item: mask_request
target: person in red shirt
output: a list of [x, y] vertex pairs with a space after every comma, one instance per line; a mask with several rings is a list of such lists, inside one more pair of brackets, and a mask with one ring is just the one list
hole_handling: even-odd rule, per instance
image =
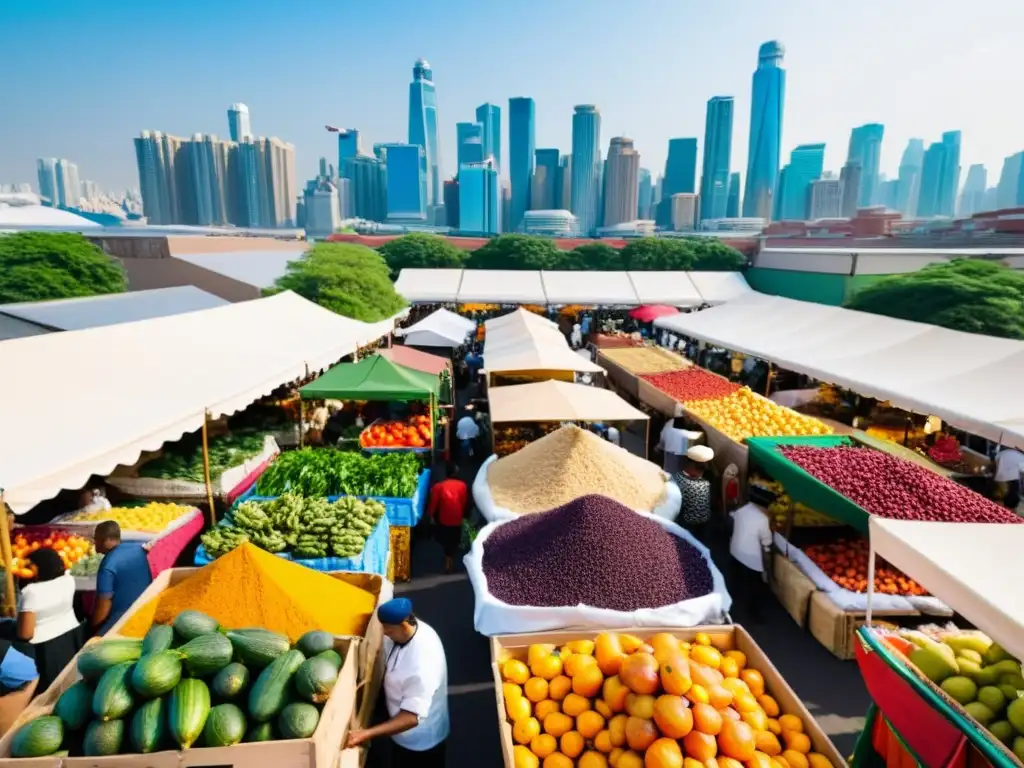
[[461, 543], [462, 525], [468, 502], [468, 489], [466, 483], [455, 477], [444, 479], [442, 475], [441, 481], [436, 483], [430, 491], [427, 512], [433, 522], [437, 540], [443, 547], [445, 559], [445, 573], [450, 574], [453, 570], [453, 561]]

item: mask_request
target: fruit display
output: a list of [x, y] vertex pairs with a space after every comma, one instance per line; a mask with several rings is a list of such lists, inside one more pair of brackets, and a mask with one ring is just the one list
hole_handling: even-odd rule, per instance
[[[195, 438], [180, 441], [164, 449], [162, 456], [141, 466], [138, 473], [140, 477], [187, 480], [198, 483], [205, 483], [202, 444]], [[230, 434], [212, 438], [208, 442], [209, 465], [211, 478], [217, 477], [226, 470], [240, 465], [263, 452], [265, 441], [264, 433], [260, 432]]]
[[287, 493], [271, 501], [245, 501], [232, 511], [229, 521], [204, 533], [201, 538], [205, 550], [211, 558], [220, 557], [247, 541], [271, 553], [289, 552], [297, 559], [317, 559], [333, 555], [344, 558], [355, 557], [363, 551], [366, 540], [386, 511], [383, 504], [372, 499], [363, 501], [347, 495], [331, 503], [324, 498], [310, 498]]
[[772, 527], [776, 530], [784, 530], [792, 516], [792, 525], [797, 528], [810, 527], [829, 527], [840, 525], [836, 521], [821, 513], [799, 502], [794, 502], [786, 492], [782, 484], [778, 482], [759, 477], [753, 477], [749, 482], [751, 486], [767, 493], [774, 497], [768, 507], [768, 512], [772, 521]]
[[524, 653], [499, 660], [505, 718], [511, 727], [515, 768], [682, 768], [710, 766], [721, 768], [826, 768], [834, 763], [823, 753], [815, 751], [802, 716], [782, 711], [759, 670], [749, 665], [747, 655], [727, 644], [699, 631], [690, 643], [664, 631], [643, 639], [631, 634], [607, 632], [590, 639], [573, 640], [559, 647], [552, 644], [533, 644]]
[[81, 536], [44, 527], [37, 529], [21, 527], [15, 530], [12, 542], [12, 573], [20, 579], [27, 580], [35, 578], [38, 569], [27, 558], [32, 552], [44, 548], [53, 549], [60, 557], [66, 570], [72, 568], [75, 564], [94, 553], [93, 542]]
[[847, 446], [819, 447], [788, 445], [777, 448], [786, 458], [832, 489], [848, 498], [872, 515], [895, 519], [943, 522], [1022, 523], [1024, 519], [969, 489], [918, 465], [869, 448]]
[[80, 577], [92, 577], [98, 574], [104, 555], [94, 552], [81, 558], [71, 566], [70, 571], [73, 576]]
[[560, 423], [532, 423], [526, 424], [503, 425], [499, 427], [494, 427], [494, 453], [498, 456], [507, 456], [520, 450], [535, 441], [559, 429]]
[[[804, 553], [828, 576], [842, 588], [859, 593], [867, 592], [868, 563], [870, 551], [868, 539], [863, 538], [851, 539], [840, 539], [834, 542], [810, 545], [804, 548]], [[924, 588], [902, 572], [879, 558], [876, 562], [874, 582], [874, 591], [882, 594], [908, 596], [922, 596], [928, 594]]]
[[202, 747], [224, 747], [246, 742], [309, 738], [317, 728], [322, 707], [334, 689], [343, 659], [335, 648], [332, 634], [316, 631], [305, 634], [293, 647], [285, 636], [259, 627], [221, 632], [215, 620], [196, 611], [182, 613], [171, 626], [155, 625], [144, 640], [112, 639], [89, 646], [78, 655], [76, 665], [81, 678], [62, 693], [51, 714], [28, 721], [14, 735], [11, 748], [12, 757], [42, 757], [66, 750], [68, 756], [96, 757]]
[[954, 466], [958, 464], [962, 461], [963, 457], [959, 442], [952, 436], [944, 435], [937, 438], [932, 446], [928, 448], [926, 453], [930, 459], [943, 466]]
[[413, 454], [401, 452], [367, 456], [330, 448], [305, 448], [284, 453], [276, 458], [257, 481], [256, 492], [263, 496], [279, 496], [287, 492], [312, 497], [341, 496], [345, 495], [405, 498], [411, 498], [416, 490], [421, 467], [419, 459]]
[[1024, 680], [1020, 662], [982, 632], [935, 628], [930, 632], [903, 630], [881, 635], [881, 639], [953, 700], [982, 727], [1014, 753], [1018, 760], [1024, 761]]
[[635, 374], [659, 374], [682, 370], [688, 368], [693, 364], [683, 358], [656, 347], [643, 347], [631, 348], [623, 348], [602, 350], [602, 355], [609, 360], [629, 372]]
[[432, 446], [432, 435], [430, 417], [425, 415], [410, 416], [407, 421], [378, 421], [361, 431], [359, 438], [360, 446], [364, 448], [380, 448], [399, 449], [403, 448], [428, 449]]
[[733, 441], [740, 442], [751, 437], [826, 435], [832, 433], [832, 429], [817, 419], [804, 415], [759, 396], [747, 387], [742, 387], [726, 397], [686, 402], [686, 408], [696, 416], [723, 433]]
[[666, 373], [652, 374], [643, 374], [639, 377], [679, 402], [702, 401], [724, 398], [738, 391], [740, 386], [722, 377], [699, 368], [695, 367]]
[[96, 523], [108, 520], [112, 520], [118, 523], [122, 530], [150, 533], [161, 533], [178, 519], [195, 511], [193, 506], [168, 503], [152, 502], [143, 506], [133, 507], [115, 507], [111, 509], [91, 512], [78, 512], [60, 519], [64, 522], [83, 523]]

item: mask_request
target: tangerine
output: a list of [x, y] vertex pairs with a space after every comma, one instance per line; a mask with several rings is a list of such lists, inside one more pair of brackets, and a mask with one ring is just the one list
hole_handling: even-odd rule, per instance
[[594, 711], [585, 711], [578, 716], [576, 720], [576, 730], [586, 739], [592, 739], [604, 728], [605, 720], [600, 714]]
[[747, 666], [747, 657], [742, 651], [736, 650], [729, 650], [724, 653], [726, 657], [734, 659], [741, 670]]
[[543, 768], [573, 768], [574, 764], [572, 759], [559, 752], [555, 752], [544, 759]]
[[545, 699], [535, 704], [534, 709], [534, 715], [539, 721], [543, 722], [544, 718], [549, 714], [560, 711], [559, 703], [550, 699]]
[[690, 658], [697, 663], [702, 664], [715, 670], [719, 670], [722, 662], [722, 656], [718, 650], [710, 646], [700, 645], [690, 649]]
[[521, 745], [516, 745], [513, 750], [513, 764], [514, 768], [539, 768], [539, 759], [528, 747]]
[[571, 693], [566, 696], [562, 702], [562, 711], [569, 716], [574, 718], [586, 711], [590, 709], [590, 701], [586, 698], [575, 693]]
[[673, 738], [658, 738], [647, 750], [644, 757], [645, 768], [683, 768], [683, 755], [678, 743]]
[[807, 754], [807, 756], [810, 768], [833, 768], [833, 765], [827, 757], [819, 753], [813, 752]]
[[561, 752], [566, 756], [574, 759], [580, 755], [584, 749], [585, 743], [583, 736], [579, 732], [571, 730], [562, 735], [559, 742]]
[[598, 734], [593, 738], [594, 747], [601, 752], [605, 754], [608, 754], [612, 752], [614, 748], [611, 742], [610, 730], [605, 729], [598, 732]]
[[557, 741], [554, 736], [546, 733], [542, 733], [534, 737], [529, 746], [534, 755], [542, 759], [555, 752], [558, 746]]
[[506, 681], [521, 685], [525, 684], [530, 678], [530, 673], [528, 667], [523, 662], [516, 659], [511, 659], [506, 661], [502, 668], [503, 677]]
[[755, 748], [771, 757], [774, 757], [781, 754], [782, 748], [777, 736], [769, 731], [759, 731], [755, 733]]
[[746, 683], [752, 694], [759, 696], [765, 694], [765, 685], [763, 677], [759, 671], [747, 667], [740, 672], [740, 678]]
[[802, 721], [799, 717], [789, 714], [784, 714], [778, 717], [779, 724], [782, 731], [788, 731], [803, 732], [804, 729]]
[[506, 702], [511, 698], [523, 697], [523, 690], [520, 685], [507, 682], [502, 684], [503, 697]]
[[524, 697], [517, 697], [506, 701], [506, 711], [510, 720], [514, 723], [522, 719], [530, 717], [532, 712], [531, 703]]
[[550, 680], [562, 673], [563, 666], [563, 662], [557, 651], [555, 650], [537, 659], [531, 663], [530, 668], [531, 672], [536, 676], [545, 680]]
[[694, 729], [702, 733], [712, 736], [716, 736], [721, 732], [723, 725], [723, 717], [716, 709], [709, 704], [697, 703], [692, 706]]
[[626, 740], [631, 749], [641, 752], [645, 751], [659, 736], [659, 732], [651, 720], [631, 716], [628, 718], [625, 729]]
[[740, 761], [746, 761], [752, 759], [756, 748], [754, 733], [752, 728], [746, 723], [729, 719], [724, 721], [718, 737], [718, 743], [721, 750], [724, 755]]
[[694, 716], [687, 704], [681, 697], [666, 694], [658, 697], [655, 702], [653, 717], [655, 723], [662, 734], [672, 739], [682, 738], [694, 728]]
[[577, 764], [577, 768], [608, 768], [608, 761], [603, 753], [591, 750], [587, 750], [580, 758]]
[[686, 755], [702, 762], [703, 763], [714, 758], [718, 752], [718, 746], [715, 737], [693, 729], [683, 740], [683, 748]]
[[549, 681], [548, 690], [548, 694], [551, 699], [556, 701], [560, 701], [565, 698], [567, 694], [571, 691], [572, 685], [571, 679], [565, 675], [559, 675]]
[[784, 730], [782, 736], [783, 741], [786, 745], [788, 751], [792, 750], [807, 755], [811, 750], [811, 743], [809, 737], [805, 734], [801, 732]]
[[626, 735], [625, 731], [629, 716], [624, 714], [619, 714], [611, 718], [608, 724], [608, 728], [611, 742], [614, 747], [622, 747], [626, 742]]
[[545, 717], [543, 721], [543, 728], [545, 732], [556, 738], [560, 738], [564, 734], [571, 730], [574, 724], [573, 719], [564, 713], [558, 712], [553, 712]]
[[531, 677], [524, 686], [523, 690], [526, 698], [535, 703], [548, 698], [549, 689], [549, 685], [548, 681], [540, 677]]
[[540, 724], [535, 717], [526, 717], [515, 722], [512, 731], [514, 740], [520, 744], [526, 745], [530, 743], [534, 738], [540, 734]]
[[618, 675], [614, 675], [605, 679], [602, 688], [602, 698], [613, 712], [621, 712], [626, 709], [627, 697], [633, 695], [629, 689], [622, 682]]
[[625, 750], [619, 757], [613, 768], [644, 768], [644, 759], [638, 754], [631, 750]]
[[790, 768], [811, 768], [808, 759], [803, 753], [793, 750], [787, 750], [782, 753], [781, 757]]
[[603, 699], [595, 699], [593, 703], [594, 709], [596, 711], [603, 717], [607, 719], [611, 718], [615, 714]]
[[625, 704], [625, 711], [631, 716], [645, 719], [649, 719], [653, 717], [655, 701], [654, 697], [650, 695], [640, 695], [631, 693], [627, 696]]
[[[591, 698], [596, 696], [601, 692], [604, 679], [604, 675], [595, 663], [591, 666], [586, 666], [575, 674], [572, 678], [572, 688], [575, 693]], [[594, 658], [587, 656], [581, 656], [578, 658]]]
[[757, 700], [768, 717], [777, 717], [780, 713], [780, 709], [776, 700], [772, 697], [766, 694], [757, 697]]

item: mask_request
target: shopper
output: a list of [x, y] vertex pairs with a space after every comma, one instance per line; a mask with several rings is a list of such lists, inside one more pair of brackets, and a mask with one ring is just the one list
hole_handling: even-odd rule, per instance
[[42, 548], [31, 553], [28, 558], [37, 570], [37, 577], [22, 590], [22, 601], [18, 615], [17, 638], [31, 646], [43, 690], [48, 687], [75, 655], [84, 643], [84, 633], [74, 610], [75, 584], [73, 577], [67, 572], [59, 555], [51, 548]]
[[705, 476], [706, 467], [714, 457], [714, 451], [708, 446], [698, 445], [688, 448], [686, 455], [686, 459], [680, 472], [675, 475], [675, 481], [681, 491], [682, 501], [680, 523], [699, 540], [703, 542], [707, 523], [711, 520], [712, 484]]
[[1016, 449], [1010, 448], [1005, 448], [998, 453], [996, 460], [994, 482], [1005, 484], [1005, 493], [1003, 499], [1005, 506], [1015, 511], [1021, 500], [1021, 478], [1024, 471], [1024, 453]]
[[97, 634], [102, 635], [112, 627], [153, 581], [145, 549], [137, 543], [122, 543], [120, 525], [115, 521], [105, 521], [96, 526], [94, 537], [96, 552], [104, 555], [97, 577], [96, 595], [92, 618], [92, 625]]
[[450, 574], [453, 570], [454, 559], [458, 552], [461, 542], [462, 524], [467, 512], [469, 494], [466, 483], [454, 476], [445, 479], [443, 471], [439, 469], [441, 480], [434, 485], [430, 492], [427, 513], [434, 526], [435, 537], [444, 549], [445, 573]]
[[767, 574], [771, 556], [772, 534], [768, 517], [763, 509], [751, 502], [732, 512], [733, 530], [730, 543], [732, 586], [738, 602], [743, 606], [750, 619], [757, 624], [763, 621], [762, 606], [767, 599]]
[[465, 458], [473, 457], [475, 453], [475, 442], [480, 433], [480, 429], [471, 410], [468, 406], [463, 415], [456, 424], [456, 437], [460, 442], [462, 454]]

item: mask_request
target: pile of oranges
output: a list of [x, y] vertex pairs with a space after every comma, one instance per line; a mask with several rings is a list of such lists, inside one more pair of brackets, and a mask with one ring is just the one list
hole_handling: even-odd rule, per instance
[[93, 552], [93, 543], [89, 540], [77, 535], [56, 531], [42, 530], [30, 532], [19, 532], [12, 541], [12, 571], [14, 576], [26, 580], [32, 579], [37, 575], [36, 568], [27, 558], [34, 551], [44, 548], [53, 549], [62, 559], [66, 570], [75, 563]]
[[691, 644], [663, 631], [645, 640], [630, 634], [602, 633], [593, 640], [574, 640], [562, 646], [535, 644], [528, 647], [526, 658], [507, 658], [500, 666], [504, 706], [512, 731], [514, 768], [799, 768], [833, 768], [830, 759], [814, 751], [800, 716], [780, 713], [778, 702], [766, 691], [762, 674], [747, 665], [746, 655], [719, 639], [699, 632]]
[[366, 448], [429, 448], [432, 442], [431, 425], [430, 417], [425, 415], [410, 416], [407, 422], [397, 421], [379, 421], [364, 429], [360, 435], [360, 446]]
[[[840, 587], [854, 592], [867, 593], [868, 564], [870, 552], [868, 538], [859, 539], [843, 539], [830, 543], [816, 544], [806, 547], [804, 551], [807, 556]], [[901, 571], [880, 560], [876, 565], [874, 583], [874, 590], [880, 594], [895, 595], [923, 596], [928, 594], [924, 588]]]

